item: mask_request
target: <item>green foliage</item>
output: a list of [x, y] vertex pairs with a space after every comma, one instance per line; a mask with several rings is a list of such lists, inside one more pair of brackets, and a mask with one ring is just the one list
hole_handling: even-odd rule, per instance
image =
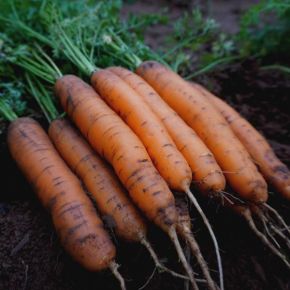
[[[212, 69], [217, 65], [232, 57], [235, 47], [234, 41], [229, 36], [224, 33], [222, 33], [218, 24], [214, 19], [210, 18], [204, 17], [199, 9], [195, 9], [189, 13], [185, 13], [174, 25], [173, 34], [168, 37], [170, 46], [173, 46], [165, 56], [170, 64], [171, 63], [175, 70], [183, 71], [183, 73], [188, 73], [194, 69], [194, 74], [203, 73]], [[178, 61], [178, 64], [173, 64]]]
[[7, 106], [18, 115], [22, 115], [27, 109], [26, 101], [23, 100], [24, 87], [21, 81], [21, 78], [16, 76], [18, 75], [13, 66], [11, 66], [10, 62], [16, 59], [17, 55], [21, 54], [25, 51], [25, 47], [21, 45], [19, 47], [15, 48], [12, 47], [12, 41], [5, 33], [0, 33], [0, 76], [1, 80], [0, 87], [0, 96], [1, 102]]
[[280, 59], [284, 56], [289, 55], [290, 45], [290, 0], [265, 0], [250, 8], [242, 17], [240, 27], [240, 33], [238, 34], [237, 41], [239, 45], [240, 55], [247, 56], [254, 55], [261, 58], [273, 55], [278, 55]]
[[2, 83], [0, 83], [0, 99], [6, 103], [17, 115], [23, 115], [27, 108], [27, 102], [23, 100], [24, 86], [22, 82], [18, 81]]

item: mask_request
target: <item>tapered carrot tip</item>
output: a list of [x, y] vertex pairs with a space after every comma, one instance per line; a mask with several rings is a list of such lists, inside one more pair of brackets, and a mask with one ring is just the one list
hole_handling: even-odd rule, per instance
[[[74, 258], [76, 260], [88, 270], [92, 272], [96, 272], [107, 269], [112, 261], [113, 261], [116, 255], [116, 249], [112, 246], [111, 242], [106, 239], [100, 239], [100, 236], [95, 235], [91, 234], [81, 239], [75, 240], [73, 239], [65, 244], [66, 249], [70, 251], [69, 252]], [[65, 242], [62, 237], [63, 244]], [[104, 231], [101, 227], [100, 230]], [[100, 252], [100, 247], [102, 249]]]

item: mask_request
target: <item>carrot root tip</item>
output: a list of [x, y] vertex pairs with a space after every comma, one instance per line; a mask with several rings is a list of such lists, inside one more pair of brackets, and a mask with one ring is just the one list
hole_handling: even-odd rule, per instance
[[287, 267], [288, 268], [290, 269], [290, 264], [286, 256], [279, 251], [264, 234], [257, 228], [250, 211], [246, 211], [248, 212], [244, 212], [243, 215], [246, 220], [247, 221], [250, 228], [256, 235], [264, 244], [266, 246], [272, 251], [272, 253], [281, 259]]
[[191, 251], [195, 257], [202, 272], [205, 278], [208, 288], [208, 289], [212, 290], [216, 290], [217, 288], [210, 274], [210, 271], [208, 266], [200, 250], [199, 246], [192, 233], [185, 230], [184, 231], [183, 233], [185, 241], [189, 244]]
[[187, 261], [181, 246], [178, 239], [175, 227], [173, 226], [169, 228], [168, 234], [173, 243], [175, 247], [179, 258], [187, 274], [192, 285], [193, 289], [198, 290], [199, 288], [196, 282], [193, 271], [188, 262]]
[[141, 244], [143, 244], [146, 248], [150, 254], [152, 258], [159, 273], [167, 272], [168, 273], [175, 277], [188, 280], [189, 278], [186, 276], [179, 274], [163, 265], [158, 258], [157, 255], [152, 247], [152, 246], [148, 240], [143, 236], [141, 239]]
[[118, 264], [114, 261], [112, 261], [109, 266], [109, 267], [111, 271], [119, 282], [120, 284], [121, 290], [126, 290], [125, 282], [124, 279], [118, 270], [118, 269], [120, 265]]
[[219, 282], [220, 290], [224, 290], [223, 270], [221, 258], [220, 254], [219, 249], [218, 243], [216, 237], [208, 220], [195, 197], [192, 193], [188, 187], [185, 191], [185, 192], [190, 200], [193, 204], [198, 212], [202, 218], [203, 221], [206, 226], [211, 237], [213, 242], [216, 254], [219, 272]]

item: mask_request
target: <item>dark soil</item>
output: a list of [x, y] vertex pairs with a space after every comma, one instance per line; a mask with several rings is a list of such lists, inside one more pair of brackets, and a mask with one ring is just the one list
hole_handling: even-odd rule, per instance
[[[2, 134], [0, 153], [1, 184], [0, 211], [0, 289], [7, 290], [59, 290], [88, 290], [97, 289], [101, 290], [118, 289], [118, 285], [110, 272], [94, 273], [87, 272], [78, 265], [62, 250], [47, 213], [42, 208], [35, 196], [10, 157]], [[290, 167], [290, 80], [283, 75], [270, 72], [260, 72], [254, 62], [249, 61], [245, 63], [236, 65], [224, 71], [197, 80], [213, 90], [228, 101], [266, 136], [281, 159]], [[221, 248], [224, 269], [226, 289], [236, 290], [255, 289], [260, 290], [269, 289], [290, 289], [290, 278], [285, 266], [264, 247], [249, 230], [247, 226], [240, 218], [210, 202], [200, 198], [200, 201], [214, 228]], [[123, 243], [114, 237], [118, 250], [118, 262], [123, 266], [119, 269], [127, 280], [128, 289], [137, 289], [145, 283], [155, 268], [145, 250], [140, 245]], [[166, 236], [153, 226], [150, 229], [149, 237], [160, 256], [168, 262], [168, 266], [181, 271], [177, 258], [171, 245]], [[192, 214], [195, 219], [193, 229], [196, 234], [202, 250], [212, 269], [216, 269], [214, 252], [206, 232], [196, 214], [192, 209]], [[150, 290], [165, 289], [171, 290], [184, 289], [183, 282], [165, 274], [156, 274], [144, 289]], [[283, 215], [290, 222], [289, 212], [290, 204], [284, 201], [274, 192], [270, 201]]]

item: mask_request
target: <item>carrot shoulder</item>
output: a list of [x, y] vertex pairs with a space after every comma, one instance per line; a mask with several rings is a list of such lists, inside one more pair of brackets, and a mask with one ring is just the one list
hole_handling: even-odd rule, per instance
[[201, 95], [199, 91], [195, 89], [188, 83], [175, 73], [156, 62], [151, 61], [143, 63], [137, 70], [137, 73], [147, 81], [159, 94], [197, 133], [213, 153], [218, 163], [221, 167], [229, 183], [242, 198], [257, 203], [264, 203], [268, 198], [266, 182], [260, 174], [248, 153], [234, 134], [221, 114], [214, 108], [212, 104]]
[[44, 131], [37, 122], [29, 118], [19, 118], [10, 124], [8, 132], [8, 145], [11, 153], [14, 159], [29, 181], [33, 186], [42, 204], [50, 211], [54, 224], [64, 248], [68, 251], [71, 256], [86, 268], [92, 271], [96, 271], [108, 268], [113, 261], [115, 256], [115, 248], [103, 226], [102, 222], [97, 215], [92, 203], [83, 190], [79, 181], [76, 176], [72, 173], [58, 154]]
[[214, 193], [224, 190], [225, 184], [225, 179], [223, 174], [213, 155], [203, 142], [198, 136], [193, 129], [188, 126], [178, 115], [175, 111], [170, 108], [150, 85], [143, 80], [140, 76], [128, 70], [121, 67], [110, 67], [109, 70], [112, 71], [120, 77], [137, 92], [160, 119], [166, 128], [179, 150], [183, 155], [191, 168], [194, 185], [203, 193]]
[[117, 75], [108, 69], [102, 69], [92, 74], [91, 81], [92, 85], [109, 106], [123, 119], [139, 138], [142, 142], [147, 150], [155, 166], [158, 170], [160, 174], [167, 182], [172, 189], [184, 191], [189, 185], [192, 179], [192, 174], [188, 164], [182, 155], [177, 149], [175, 144], [162, 123], [138, 93]]
[[158, 173], [151, 161], [149, 156], [140, 140], [120, 118], [115, 112], [111, 110], [91, 87], [76, 76], [68, 75], [61, 78], [56, 82], [55, 87], [56, 94], [59, 98], [64, 109], [75, 123], [94, 149], [111, 163], [116, 173], [123, 184], [127, 189], [132, 199], [137, 205], [149, 218], [166, 231], [176, 223], [176, 214], [174, 198], [166, 183]]
[[252, 125], [237, 112], [225, 102], [204, 89], [199, 87], [207, 97], [221, 113], [225, 118], [233, 131], [248, 151], [267, 181], [275, 187], [277, 191], [281, 193], [286, 199], [290, 199], [290, 172], [286, 165], [280, 161], [267, 141]]

